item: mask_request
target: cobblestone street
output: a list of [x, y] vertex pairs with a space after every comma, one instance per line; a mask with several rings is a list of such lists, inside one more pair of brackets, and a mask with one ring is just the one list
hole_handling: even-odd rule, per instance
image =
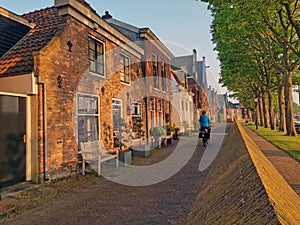
[[[199, 172], [198, 167], [200, 159], [204, 151], [200, 141], [191, 159], [180, 172], [169, 179], [163, 182], [149, 186], [141, 187], [134, 187], [126, 186], [111, 182], [101, 177], [93, 177], [89, 175], [85, 177], [80, 176], [78, 181], [73, 177], [63, 181], [60, 181], [42, 189], [42, 192], [48, 191], [47, 196], [54, 192], [56, 196], [45, 204], [36, 206], [21, 215], [11, 217], [11, 221], [7, 221], [3, 224], [90, 224], [185, 224], [185, 220], [189, 212], [191, 206], [199, 191], [202, 182], [205, 178], [206, 172]], [[177, 143], [161, 149], [162, 153], [142, 160], [147, 164], [156, 162], [170, 154]], [[68, 183], [71, 182], [75, 190], [69, 190]], [[60, 189], [66, 187], [66, 192]], [[76, 183], [79, 183], [77, 188]]]

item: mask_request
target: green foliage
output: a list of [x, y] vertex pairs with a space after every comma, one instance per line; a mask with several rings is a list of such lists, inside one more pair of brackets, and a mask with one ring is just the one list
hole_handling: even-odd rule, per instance
[[165, 136], [166, 134], [166, 129], [163, 127], [153, 127], [151, 131], [151, 135], [154, 136]]
[[170, 125], [172, 124], [170, 124], [166, 125], [167, 132], [168, 131], [176, 132], [175, 131], [176, 127], [177, 128], [176, 124]]
[[[212, 41], [215, 43], [221, 65], [221, 72], [220, 83], [238, 98], [238, 100], [246, 106], [253, 108], [254, 104], [254, 98], [263, 98], [263, 108], [265, 112], [260, 112], [261, 115], [266, 113], [266, 108], [273, 112], [273, 94], [276, 89], [279, 93], [279, 87], [284, 87], [285, 110], [283, 112], [286, 119], [286, 129], [288, 135], [295, 135], [293, 124], [291, 122], [293, 115], [293, 107], [292, 86], [299, 83], [300, 51], [299, 0], [288, 1], [242, 0], [201, 0], [207, 2], [213, 17], [211, 28], [212, 36]], [[269, 117], [273, 117], [272, 112]]]
[[296, 103], [292, 103], [294, 104], [293, 110], [294, 108], [294, 113], [296, 114], [300, 113], [300, 105], [299, 107]]

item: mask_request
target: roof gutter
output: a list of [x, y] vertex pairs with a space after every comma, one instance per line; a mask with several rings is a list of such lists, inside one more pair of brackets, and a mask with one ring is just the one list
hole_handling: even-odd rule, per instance
[[1, 15], [15, 21], [28, 27], [33, 28], [37, 25], [36, 24], [31, 22], [20, 16], [16, 14], [1, 7], [0, 8], [0, 15]]

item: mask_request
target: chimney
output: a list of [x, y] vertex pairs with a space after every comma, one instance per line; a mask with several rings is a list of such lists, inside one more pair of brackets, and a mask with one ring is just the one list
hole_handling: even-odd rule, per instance
[[196, 49], [193, 49], [193, 54], [196, 55], [197, 53]]
[[105, 11], [105, 15], [102, 16], [102, 18], [106, 20], [107, 19], [111, 19], [112, 17], [109, 12], [110, 11]]

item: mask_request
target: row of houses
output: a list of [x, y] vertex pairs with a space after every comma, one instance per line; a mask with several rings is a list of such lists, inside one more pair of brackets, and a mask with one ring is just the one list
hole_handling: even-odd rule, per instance
[[139, 28], [115, 19], [107, 12], [101, 17], [85, 0], [54, 0], [54, 6], [32, 12], [20, 16], [0, 7], [0, 129], [0, 184], [7, 185], [22, 181], [29, 181], [39, 183], [54, 177], [63, 163], [78, 158], [79, 143], [101, 139], [106, 148], [114, 149], [116, 134], [124, 124], [130, 129], [132, 141], [143, 139], [146, 145], [151, 136], [151, 128], [175, 124], [182, 132], [199, 128], [197, 122], [202, 110], [214, 106], [211, 115], [217, 121], [220, 106], [216, 92], [207, 86], [205, 58], [198, 62], [196, 49], [190, 56], [176, 57], [171, 52], [149, 28]]

